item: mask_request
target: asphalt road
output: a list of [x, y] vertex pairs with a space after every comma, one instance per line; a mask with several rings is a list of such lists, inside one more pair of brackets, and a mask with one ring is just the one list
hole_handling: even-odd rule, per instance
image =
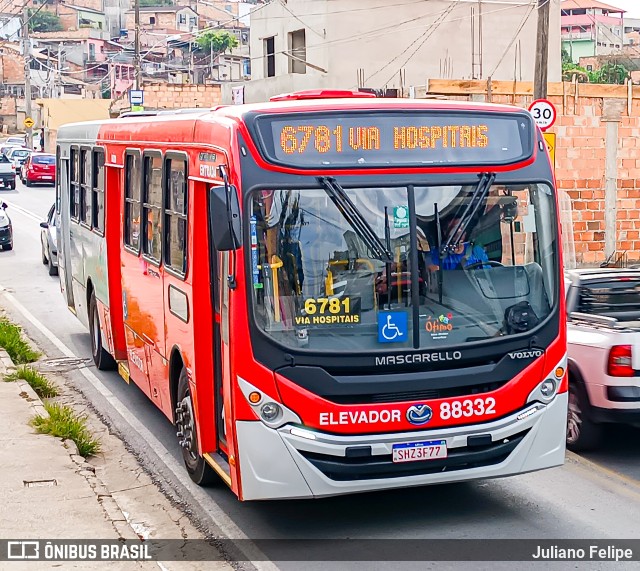
[[[50, 360], [48, 366], [69, 371], [71, 381], [86, 394], [100, 414], [126, 442], [166, 491], [184, 504], [185, 510], [205, 524], [216, 537], [261, 539], [278, 538], [452, 539], [461, 538], [493, 539], [522, 538], [553, 539], [619, 539], [640, 537], [640, 429], [629, 427], [611, 427], [606, 448], [585, 458], [570, 454], [564, 467], [505, 479], [375, 493], [311, 501], [240, 503], [224, 485], [204, 490], [193, 485], [183, 470], [172, 426], [134, 385], [127, 385], [117, 374], [98, 371], [92, 366], [88, 332], [67, 309], [60, 293], [58, 278], [50, 277], [41, 262], [39, 218], [43, 220], [55, 197], [52, 187], [26, 188], [19, 183], [16, 191], [0, 191], [0, 199], [7, 201], [14, 228], [14, 251], [0, 253], [0, 303], [40, 346]], [[448, 563], [437, 568], [511, 569], [513, 564], [470, 564]], [[304, 562], [304, 569], [365, 568], [359, 564]], [[435, 565], [394, 563], [393, 568], [426, 569]], [[583, 566], [589, 569], [608, 568], [613, 564], [592, 562]], [[279, 562], [280, 569], [300, 569], [301, 563]], [[368, 563], [366, 569], [389, 569], [388, 563]], [[260, 569], [274, 569], [273, 564], [258, 561], [253, 564]], [[569, 569], [583, 564], [566, 564]], [[327, 551], [327, 559], [335, 558]]]

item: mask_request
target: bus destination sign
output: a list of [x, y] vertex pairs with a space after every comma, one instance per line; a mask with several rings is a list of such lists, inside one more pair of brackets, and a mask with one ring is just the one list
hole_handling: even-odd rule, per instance
[[381, 113], [328, 114], [261, 116], [256, 121], [264, 157], [270, 162], [294, 168], [373, 168], [401, 166], [480, 166], [513, 164], [530, 158], [533, 152], [535, 130], [531, 118], [523, 114], [415, 112], [393, 113]]

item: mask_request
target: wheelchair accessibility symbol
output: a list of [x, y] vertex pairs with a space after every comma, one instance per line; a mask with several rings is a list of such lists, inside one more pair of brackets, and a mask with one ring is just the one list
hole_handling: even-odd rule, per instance
[[386, 312], [379, 314], [378, 327], [378, 341], [381, 343], [395, 343], [407, 341], [408, 331], [408, 325], [407, 314], [403, 312]]

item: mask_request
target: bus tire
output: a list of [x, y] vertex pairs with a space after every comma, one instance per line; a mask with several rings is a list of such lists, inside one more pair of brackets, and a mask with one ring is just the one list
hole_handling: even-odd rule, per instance
[[576, 381], [570, 379], [566, 443], [568, 449], [575, 452], [591, 450], [598, 447], [602, 438], [602, 425], [593, 422], [590, 416], [590, 405], [586, 391], [583, 385]]
[[94, 295], [92, 292], [89, 305], [89, 322], [91, 342], [92, 354], [93, 360], [98, 370], [114, 370], [116, 366], [116, 360], [106, 351], [102, 345], [102, 336], [97, 308], [97, 303]]
[[189, 382], [186, 370], [183, 366], [180, 375], [178, 385], [175, 422], [178, 439], [182, 452], [185, 467], [192, 481], [201, 486], [209, 486], [217, 481], [218, 476], [201, 455], [198, 450], [197, 433], [193, 412], [193, 402], [191, 396]]

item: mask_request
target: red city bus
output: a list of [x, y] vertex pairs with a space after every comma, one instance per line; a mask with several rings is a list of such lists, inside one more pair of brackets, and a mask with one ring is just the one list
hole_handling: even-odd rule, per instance
[[266, 103], [66, 125], [58, 131], [58, 189], [60, 276], [68, 306], [90, 328], [95, 365], [101, 369], [117, 366], [124, 379], [134, 381], [175, 425], [187, 470], [194, 482], [205, 485], [220, 476], [241, 500], [312, 497], [512, 475], [563, 464], [567, 408], [566, 343], [559, 219], [553, 173], [542, 136], [528, 112], [514, 107], [471, 103], [372, 98], [356, 92], [316, 92], [291, 93]]

